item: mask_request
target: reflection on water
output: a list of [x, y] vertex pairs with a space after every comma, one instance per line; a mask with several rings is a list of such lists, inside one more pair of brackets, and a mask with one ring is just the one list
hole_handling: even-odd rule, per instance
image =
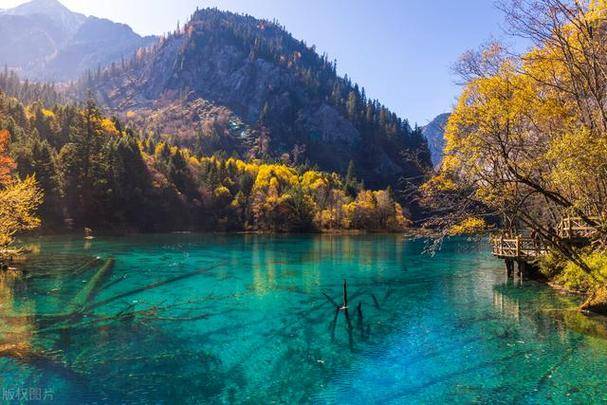
[[6, 352], [15, 348], [19, 348], [24, 351], [29, 350], [32, 346], [32, 339], [34, 331], [33, 320], [31, 314], [36, 313], [33, 301], [27, 299], [17, 302], [15, 295], [27, 288], [21, 281], [20, 274], [12, 271], [4, 272], [0, 272], [0, 352]]
[[[501, 290], [496, 288], [493, 293], [493, 304], [496, 309], [503, 315], [508, 316], [517, 321], [521, 320], [520, 319], [521, 313], [521, 307], [520, 300], [506, 296]], [[511, 280], [507, 281], [511, 283]]]
[[[67, 403], [168, 402], [302, 402], [341, 403], [458, 401], [463, 402], [537, 402], [596, 401], [607, 396], [604, 365], [607, 355], [604, 324], [571, 311], [578, 302], [532, 282], [516, 285], [506, 280], [501, 264], [488, 256], [483, 247], [461, 240], [448, 242], [435, 258], [421, 254], [425, 245], [393, 236], [353, 236], [158, 235], [88, 240], [55, 237], [33, 241], [37, 253], [28, 261], [25, 274], [0, 274], [0, 345], [22, 345], [19, 352], [0, 351], [0, 386], [52, 388], [56, 399]], [[348, 311], [340, 310], [343, 303], [343, 279], [348, 283]]]

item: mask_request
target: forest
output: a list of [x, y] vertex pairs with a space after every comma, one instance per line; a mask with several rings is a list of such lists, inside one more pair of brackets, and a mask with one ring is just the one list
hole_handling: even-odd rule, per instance
[[[394, 231], [404, 229], [408, 224], [402, 207], [396, 202], [390, 189], [377, 191], [366, 190], [356, 178], [356, 168], [352, 163], [346, 177], [303, 166], [291, 166], [281, 161], [243, 160], [216, 155], [212, 156], [196, 155], [189, 150], [154, 138], [124, 125], [118, 118], [106, 116], [92, 98], [81, 105], [58, 103], [60, 98], [50, 86], [21, 82], [14, 73], [6, 72], [0, 75], [0, 171], [2, 181], [0, 200], [15, 199], [13, 203], [0, 204], [4, 208], [0, 214], [0, 242], [4, 247], [11, 242], [16, 232], [39, 227], [46, 231], [81, 230], [86, 227], [101, 231], [124, 232], [197, 231], [243, 231], [296, 232], [338, 230]], [[22, 103], [20, 98], [33, 102]]]

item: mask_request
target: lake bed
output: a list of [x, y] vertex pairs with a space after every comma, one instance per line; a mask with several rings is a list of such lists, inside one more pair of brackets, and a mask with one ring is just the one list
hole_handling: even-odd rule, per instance
[[[546, 286], [531, 282], [518, 284], [507, 279], [501, 262], [492, 258], [486, 245], [459, 239], [449, 240], [435, 257], [423, 254], [424, 242], [391, 235], [305, 235], [295, 236], [183, 234], [99, 238], [88, 242], [75, 237], [45, 237], [28, 241], [35, 252], [25, 266], [26, 275], [0, 275], [0, 345], [17, 345], [31, 357], [0, 356], [0, 386], [5, 397], [20, 389], [37, 390], [62, 403], [172, 403], [176, 402], [237, 403], [415, 403], [437, 401], [462, 402], [595, 402], [607, 400], [607, 341], [584, 324], [586, 320], [575, 311], [578, 298], [560, 295]], [[343, 280], [348, 282], [349, 319], [334, 307], [343, 303]], [[112, 258], [112, 270], [99, 276], [99, 269]]]

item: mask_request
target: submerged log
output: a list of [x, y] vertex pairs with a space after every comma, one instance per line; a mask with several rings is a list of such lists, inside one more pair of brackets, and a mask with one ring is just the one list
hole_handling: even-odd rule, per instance
[[27, 279], [35, 279], [52, 278], [64, 275], [67, 275], [71, 277], [77, 277], [97, 266], [101, 263], [101, 259], [97, 257], [86, 261], [84, 264], [79, 265], [73, 269], [57, 271], [49, 271], [42, 273], [37, 271], [33, 271], [29, 273]]
[[110, 303], [157, 288], [168, 285], [191, 278], [201, 275], [211, 270], [219, 267], [225, 263], [223, 260], [222, 262], [204, 269], [194, 271], [160, 281], [152, 283], [148, 285], [125, 292], [95, 303], [91, 303], [87, 308], [87, 310], [91, 311], [97, 308], [102, 307]]
[[376, 308], [377, 309], [381, 309], [380, 306], [379, 302], [376, 296], [372, 293], [371, 295], [374, 305]]
[[79, 275], [94, 267], [100, 263], [101, 262], [101, 258], [97, 257], [95, 257], [81, 266], [75, 269], [74, 271], [74, 275], [78, 276]]
[[364, 320], [362, 306], [362, 302], [359, 302], [357, 306], [357, 310], [358, 318], [357, 325], [360, 331], [361, 338], [365, 339]]
[[339, 310], [340, 308], [339, 304], [334, 300], [327, 294], [324, 292], [322, 292], [322, 293], [327, 300], [334, 306]]
[[114, 264], [114, 259], [111, 258], [106, 261], [78, 294], [74, 298], [68, 306], [69, 312], [79, 312], [93, 301], [94, 297], [100, 290], [103, 284], [111, 274]]
[[0, 344], [0, 358], [10, 358], [20, 363], [35, 367], [45, 371], [50, 371], [63, 377], [74, 380], [84, 381], [83, 376], [79, 374], [61, 362], [57, 360], [51, 355], [46, 353], [33, 350], [31, 346], [25, 343], [10, 343], [6, 344]]

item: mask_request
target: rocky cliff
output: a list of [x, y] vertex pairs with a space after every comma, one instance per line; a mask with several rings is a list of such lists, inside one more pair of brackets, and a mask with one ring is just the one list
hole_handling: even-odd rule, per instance
[[444, 134], [446, 125], [450, 116], [449, 112], [438, 116], [423, 128], [423, 136], [427, 139], [428, 145], [431, 155], [432, 162], [435, 167], [440, 167], [443, 157], [443, 152], [445, 145]]

